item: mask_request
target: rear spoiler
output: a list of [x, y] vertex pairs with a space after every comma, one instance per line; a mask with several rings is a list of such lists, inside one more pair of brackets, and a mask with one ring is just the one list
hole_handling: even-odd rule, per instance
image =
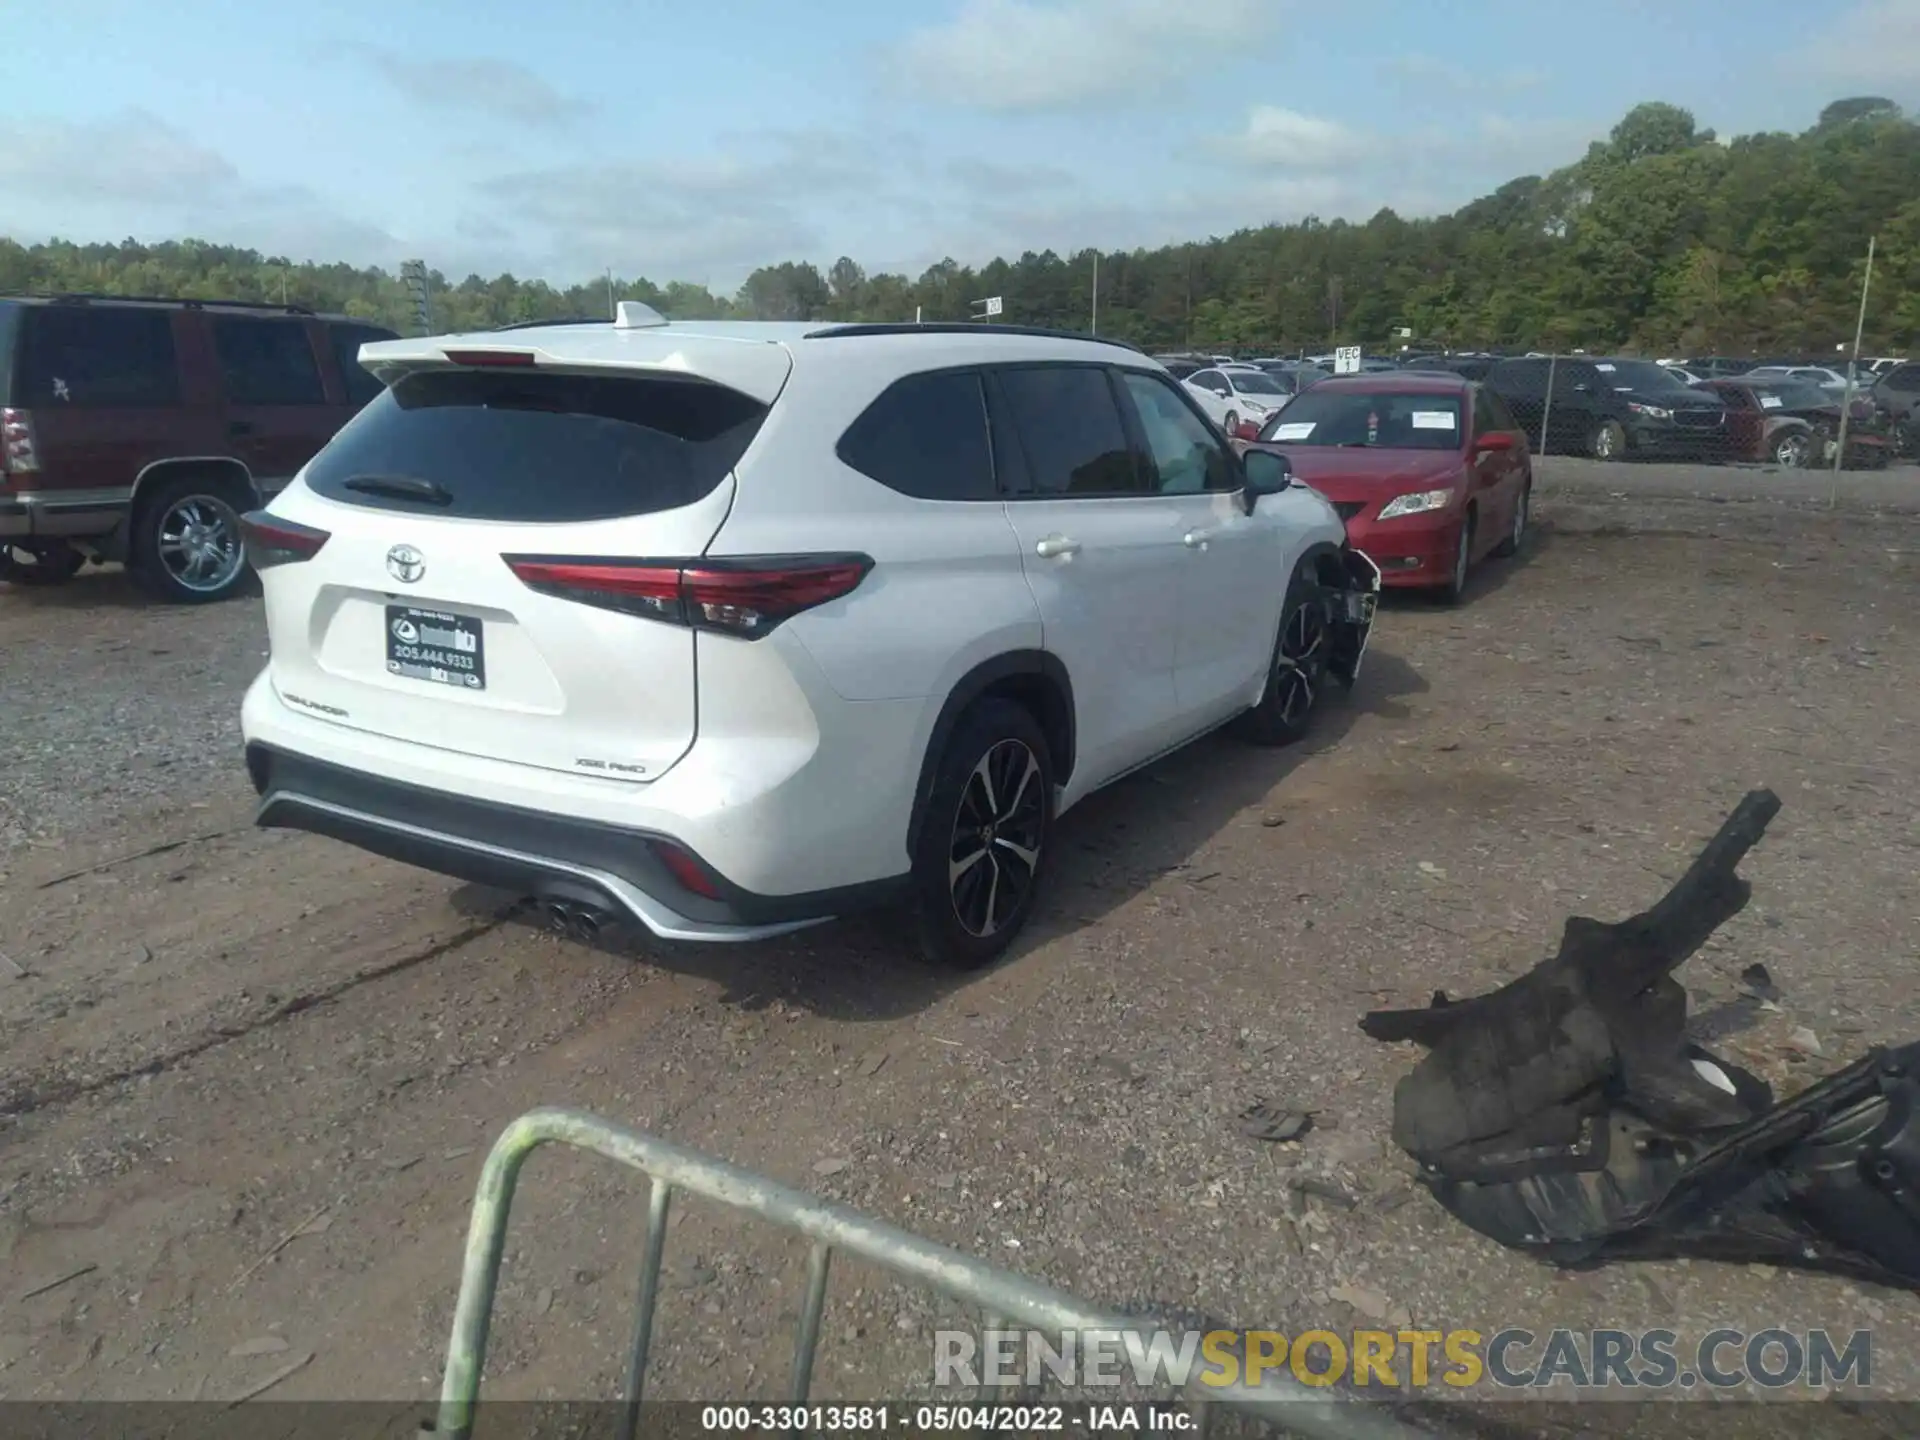
[[733, 337], [681, 334], [662, 326], [608, 327], [599, 335], [575, 330], [564, 354], [495, 332], [368, 342], [358, 352], [359, 363], [387, 386], [415, 371], [455, 368], [505, 367], [570, 372], [626, 373], [640, 379], [650, 375], [704, 381], [740, 392], [768, 407], [775, 403], [792, 369], [792, 357], [783, 344], [745, 343]]

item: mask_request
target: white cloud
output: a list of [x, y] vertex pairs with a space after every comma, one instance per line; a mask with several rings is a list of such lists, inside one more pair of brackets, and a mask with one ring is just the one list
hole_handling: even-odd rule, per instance
[[1251, 107], [1242, 130], [1221, 140], [1218, 147], [1231, 157], [1251, 166], [1307, 170], [1335, 169], [1373, 158], [1378, 152], [1381, 140], [1335, 121], [1265, 104]]
[[1404, 187], [1430, 194], [1433, 167], [1445, 164], [1456, 180], [1493, 187], [1520, 173], [1538, 173], [1578, 160], [1587, 142], [1605, 130], [1580, 122], [1515, 120], [1501, 115], [1461, 116], [1448, 125], [1409, 133], [1389, 133], [1358, 129], [1333, 120], [1268, 105], [1252, 106], [1241, 129], [1212, 143], [1213, 151], [1253, 174], [1297, 175], [1338, 172], [1354, 185], [1379, 187], [1396, 180]]
[[391, 263], [402, 244], [384, 229], [343, 214], [305, 186], [254, 184], [223, 155], [146, 111], [128, 110], [103, 119], [73, 121], [38, 118], [0, 120], [0, 190], [9, 196], [8, 230], [18, 238], [119, 238], [132, 234], [161, 239], [195, 236], [303, 259]]
[[354, 45], [351, 50], [386, 79], [398, 92], [420, 105], [435, 109], [488, 115], [536, 125], [554, 125], [584, 113], [590, 108], [582, 101], [567, 96], [526, 66], [510, 61], [486, 57], [418, 59], [374, 46]]
[[759, 265], [818, 257], [838, 239], [841, 250], [857, 251], [880, 237], [847, 232], [847, 214], [884, 214], [934, 227], [933, 198], [898, 147], [836, 132], [790, 132], [737, 138], [732, 148], [711, 154], [685, 153], [670, 159], [524, 169], [495, 176], [472, 187], [479, 213], [457, 222], [471, 236], [478, 220], [516, 236], [510, 253], [529, 272], [571, 278], [611, 265], [623, 274], [700, 281], [731, 289]]
[[951, 22], [913, 33], [891, 52], [894, 77], [908, 94], [976, 109], [1003, 112], [1066, 110], [1111, 100], [1138, 100], [1171, 92], [1217, 60], [1223, 46], [1247, 53], [1257, 48], [1275, 22], [1282, 0], [999, 0], [966, 0]]
[[1888, 88], [1901, 92], [1897, 98], [1909, 99], [1920, 90], [1920, 0], [1860, 0], [1831, 28], [1835, 38], [1817, 47], [1816, 68], [1833, 79]]
[[241, 176], [228, 160], [144, 111], [128, 110], [109, 119], [89, 121], [30, 119], [0, 121], [0, 186], [17, 202], [24, 198], [56, 202], [172, 203], [185, 195], [206, 198], [238, 189]]

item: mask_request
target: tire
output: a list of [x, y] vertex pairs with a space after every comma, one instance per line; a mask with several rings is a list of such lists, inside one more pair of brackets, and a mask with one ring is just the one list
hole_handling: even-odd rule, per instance
[[1325, 682], [1333, 636], [1328, 611], [1327, 592], [1316, 579], [1311, 558], [1296, 568], [1286, 593], [1265, 688], [1258, 703], [1238, 718], [1234, 729], [1241, 738], [1255, 745], [1278, 747], [1295, 743], [1307, 734]]
[[1595, 428], [1589, 437], [1588, 448], [1592, 458], [1602, 461], [1612, 461], [1624, 458], [1628, 448], [1628, 438], [1623, 426], [1612, 420], [1602, 420]]
[[1515, 511], [1509, 532], [1493, 553], [1498, 557], [1509, 558], [1518, 554], [1524, 546], [1529, 530], [1531, 484], [1524, 483], [1516, 502]]
[[1054, 806], [1054, 772], [1045, 734], [1030, 710], [1011, 701], [989, 697], [973, 705], [957, 724], [938, 763], [913, 861], [911, 880], [916, 924], [922, 949], [929, 959], [947, 968], [969, 971], [987, 967], [1005, 953], [1029, 918], [1049, 856]]
[[239, 494], [231, 480], [184, 475], [162, 482], [149, 496], [143, 496], [134, 514], [128, 548], [130, 569], [138, 584], [159, 600], [181, 604], [204, 604], [229, 599], [248, 585], [251, 575], [241, 543], [239, 516], [252, 499]]
[[1477, 529], [1477, 511], [1469, 507], [1462, 526], [1455, 552], [1454, 566], [1450, 578], [1436, 590], [1435, 597], [1441, 604], [1449, 606], [1458, 605], [1464, 598], [1471, 572], [1473, 540]]
[[70, 545], [56, 542], [31, 546], [22, 544], [0, 543], [0, 581], [22, 586], [46, 587], [70, 581], [85, 564], [85, 557]]
[[1237, 411], [1230, 410], [1225, 418], [1224, 427], [1227, 434], [1230, 439], [1238, 438], [1236, 431], [1240, 418]]
[[1795, 429], [1782, 432], [1770, 445], [1770, 455], [1773, 461], [1784, 468], [1802, 468], [1807, 465], [1812, 454], [1812, 438], [1809, 432]]

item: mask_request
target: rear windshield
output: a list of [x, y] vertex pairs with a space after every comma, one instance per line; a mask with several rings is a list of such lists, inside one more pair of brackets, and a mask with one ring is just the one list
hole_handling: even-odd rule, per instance
[[714, 490], [749, 446], [766, 414], [766, 406], [729, 388], [675, 377], [442, 370], [405, 375], [367, 405], [312, 462], [305, 476], [310, 489], [333, 500], [384, 509], [506, 522], [578, 522], [656, 513], [691, 504]]
[[1260, 440], [1297, 445], [1432, 450], [1459, 450], [1463, 440], [1460, 398], [1450, 393], [1373, 393], [1317, 387], [1301, 395], [1269, 420], [1260, 433]]

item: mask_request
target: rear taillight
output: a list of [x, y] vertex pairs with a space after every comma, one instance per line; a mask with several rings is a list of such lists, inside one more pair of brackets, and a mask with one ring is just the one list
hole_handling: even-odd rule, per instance
[[673, 877], [683, 888], [696, 895], [713, 900], [722, 899], [718, 886], [704, 868], [685, 850], [669, 842], [656, 840], [651, 842], [651, 847]]
[[640, 616], [751, 639], [767, 633], [786, 619], [854, 591], [874, 564], [863, 554], [684, 560], [627, 559], [509, 555], [501, 558], [526, 586], [542, 593]]
[[0, 409], [0, 474], [15, 475], [31, 474], [39, 471], [40, 466], [34, 443], [34, 434], [30, 415], [26, 410], [8, 407]]
[[256, 571], [312, 559], [331, 537], [328, 532], [257, 511], [248, 513], [241, 518], [242, 535], [248, 560]]

